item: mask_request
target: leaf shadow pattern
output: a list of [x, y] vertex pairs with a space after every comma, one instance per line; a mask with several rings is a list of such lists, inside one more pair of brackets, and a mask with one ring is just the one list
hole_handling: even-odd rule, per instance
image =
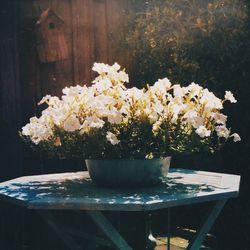
[[70, 203], [70, 207], [75, 206], [76, 209], [85, 204], [110, 206], [110, 210], [112, 210], [112, 204], [123, 206], [130, 205], [144, 206], [156, 203], [168, 202], [195, 197], [202, 193], [205, 194], [213, 192], [216, 188], [211, 185], [200, 183], [185, 183], [184, 177], [179, 176], [175, 177], [168, 177], [164, 178], [163, 183], [152, 187], [128, 188], [115, 188], [101, 187], [97, 185], [88, 177], [82, 177], [76, 173], [69, 177], [63, 175], [53, 179], [41, 177], [40, 179], [36, 177], [33, 180], [32, 176], [21, 178], [8, 182], [4, 185], [0, 185], [0, 195], [12, 200], [24, 202], [26, 205], [30, 203], [42, 204], [49, 207], [53, 206], [53, 202], [57, 204], [57, 206], [61, 204], [62, 208], [66, 208]]

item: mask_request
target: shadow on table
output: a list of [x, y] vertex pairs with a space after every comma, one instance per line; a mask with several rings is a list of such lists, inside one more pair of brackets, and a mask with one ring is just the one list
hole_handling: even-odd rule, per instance
[[[71, 179], [59, 178], [51, 180], [38, 180], [32, 181], [32, 176], [26, 181], [22, 181], [22, 177], [12, 182], [9, 182], [5, 185], [0, 187], [0, 193], [12, 199], [29, 202], [36, 200], [36, 202], [43, 201], [53, 202], [54, 201], [65, 203], [70, 202], [90, 202], [98, 204], [102, 203], [109, 204], [119, 203], [120, 204], [146, 204], [177, 199], [177, 197], [183, 197], [187, 198], [190, 196], [195, 196], [200, 192], [211, 192], [215, 190], [214, 186], [200, 183], [187, 183], [183, 182], [183, 177], [179, 176], [175, 177], [167, 177], [162, 184], [150, 187], [130, 188], [110, 188], [97, 186], [90, 178], [77, 178]], [[191, 173], [195, 175], [195, 171], [185, 170], [177, 170], [187, 174]]]

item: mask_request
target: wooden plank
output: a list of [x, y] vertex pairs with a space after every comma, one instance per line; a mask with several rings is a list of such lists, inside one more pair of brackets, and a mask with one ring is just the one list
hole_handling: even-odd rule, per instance
[[[42, 87], [40, 83], [41, 75], [41, 71], [39, 61], [37, 57], [36, 45], [35, 40], [34, 26], [37, 19], [42, 10], [38, 2], [33, 0], [20, 2], [20, 68], [21, 102], [22, 126], [28, 122], [30, 117], [39, 114], [39, 108], [37, 104], [42, 97], [44, 93]], [[37, 155], [33, 154], [25, 146], [25, 150], [23, 152], [23, 157], [24, 165], [23, 174], [28, 174], [41, 173], [42, 165], [39, 161], [39, 157]], [[47, 78], [43, 81], [47, 83]]]
[[15, 2], [8, 2], [2, 6], [1, 26], [0, 41], [0, 80], [1, 84], [0, 89], [0, 127], [1, 129], [0, 134], [3, 147], [1, 154], [1, 164], [8, 164], [8, 168], [4, 168], [0, 180], [4, 177], [8, 178], [22, 174], [22, 162], [21, 147], [17, 132], [21, 125], [21, 100], [20, 77], [19, 36], [18, 25], [19, 7], [18, 9], [19, 4]]
[[[0, 153], [1, 161], [1, 170], [0, 181], [19, 176], [23, 174], [23, 168], [22, 147], [21, 147], [17, 132], [21, 125], [21, 100], [20, 77], [20, 59], [19, 26], [19, 1], [1, 1], [0, 28], [0, 127], [1, 149]], [[0, 211], [1, 217], [0, 221], [1, 249], [17, 249], [23, 242], [24, 237], [22, 225], [24, 215], [22, 210], [18, 207], [13, 207], [0, 201]]]
[[127, 15], [129, 7], [128, 1], [120, 0], [111, 0], [107, 2], [107, 28], [108, 50], [108, 60], [109, 64], [113, 64], [115, 62], [126, 68], [128, 73], [131, 57], [129, 51], [124, 42], [124, 27], [127, 21]]
[[54, 0], [51, 2], [51, 6], [59, 17], [64, 21], [64, 29], [66, 37], [66, 40], [69, 52], [69, 57], [65, 60], [59, 61], [55, 63], [55, 72], [56, 83], [58, 91], [57, 90], [57, 95], [62, 95], [61, 90], [66, 86], [68, 86], [73, 85], [74, 81], [73, 68], [73, 54], [72, 33], [72, 14], [71, 9], [72, 5], [71, 1], [67, 0]]
[[73, 57], [74, 83], [81, 85], [90, 84], [91, 78], [91, 70], [93, 58], [92, 51], [93, 46], [92, 39], [91, 15], [92, 11], [92, 0], [86, 0], [84, 1], [80, 0], [71, 0], [72, 8], [72, 28], [73, 50]]
[[40, 73], [35, 45], [34, 34], [34, 25], [36, 16], [41, 11], [36, 9], [37, 5], [33, 5], [33, 1], [23, 1], [20, 5], [20, 68], [21, 102], [21, 108], [23, 121], [23, 124], [27, 122], [30, 117], [36, 114], [37, 110], [37, 103], [41, 96], [41, 92], [39, 84]]
[[[112, 33], [115, 37], [120, 31], [120, 27], [124, 21], [126, 4], [127, 6], [127, 1], [123, 1], [87, 0], [83, 1], [79, 0], [35, 0], [22, 3], [22, 23], [30, 22], [34, 24], [41, 12], [50, 7], [64, 20], [66, 27], [66, 39], [68, 43], [70, 57], [66, 60], [48, 64], [41, 64], [38, 60], [36, 55], [35, 44], [30, 41], [30, 51], [26, 47], [27, 51], [25, 57], [21, 60], [29, 63], [23, 67], [27, 70], [22, 70], [22, 74], [26, 76], [23, 84], [27, 83], [27, 93], [24, 104], [29, 111], [27, 115], [36, 112], [36, 103], [43, 96], [47, 94], [60, 96], [62, 87], [79, 84], [90, 84], [91, 79], [93, 79], [94, 74], [91, 70], [94, 61], [104, 62], [112, 64], [115, 60], [123, 65], [121, 66], [129, 67], [127, 61], [128, 56], [118, 43], [108, 37]], [[23, 28], [33, 29], [32, 26]], [[126, 63], [122, 63], [125, 59]]]
[[105, 0], [93, 0], [93, 13], [92, 11], [93, 16], [92, 20], [93, 22], [94, 36], [94, 52], [95, 58], [94, 58], [96, 62], [108, 63], [109, 61], [108, 41], [107, 32], [107, 9], [106, 11], [107, 5], [107, 1]]
[[[47, 94], [54, 95], [58, 94], [58, 91], [56, 81], [56, 63], [40, 63], [39, 61], [39, 68], [40, 74], [39, 83], [40, 93], [41, 97]], [[51, 5], [52, 1], [48, 0], [41, 1], [39, 0], [34, 0], [33, 4], [34, 16], [35, 21], [37, 21], [41, 13], [47, 9], [52, 6]], [[35, 44], [32, 45], [35, 47]]]
[[[33, 209], [68, 209], [91, 210], [143, 211], [160, 209], [170, 207], [210, 201], [237, 197], [239, 190], [240, 176], [189, 170], [172, 169], [164, 183], [158, 186], [143, 188], [119, 188], [115, 189], [100, 187], [93, 183], [89, 177], [87, 172], [82, 172], [33, 176], [23, 177], [6, 182], [0, 184], [0, 198], [7, 197], [15, 203], [17, 200], [25, 202], [28, 208]], [[214, 185], [214, 180], [210, 184], [211, 179], [211, 175], [219, 176], [221, 179], [220, 185]], [[190, 183], [190, 177], [192, 181], [195, 174], [199, 181]]]
[[63, 0], [59, 1], [55, 0], [44, 0], [46, 1], [35, 0], [33, 4], [33, 8], [35, 12], [35, 17], [36, 21], [41, 12], [51, 7], [57, 15], [62, 18], [65, 24], [64, 26], [66, 38], [67, 43], [69, 52], [69, 57], [65, 60], [58, 61], [53, 63], [48, 63], [44, 64], [39, 62], [40, 76], [38, 80], [38, 84], [40, 88], [40, 98], [45, 95], [48, 94], [59, 96], [61, 96], [63, 87], [73, 85], [74, 81], [73, 58], [72, 30], [72, 21], [71, 2], [67, 0]]

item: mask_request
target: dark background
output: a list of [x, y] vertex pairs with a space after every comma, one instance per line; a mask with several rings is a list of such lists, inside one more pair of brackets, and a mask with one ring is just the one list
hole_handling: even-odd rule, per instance
[[[94, 61], [109, 63], [117, 62], [127, 69], [132, 76], [132, 83], [138, 80], [136, 63], [140, 63], [140, 57], [132, 56], [132, 50], [125, 44], [121, 44], [121, 39], [116, 39], [128, 17], [129, 9], [133, 8], [133, 1], [111, 0], [37, 0], [5, 1], [1, 0], [0, 9], [0, 135], [1, 145], [0, 182], [24, 175], [70, 171], [81, 169], [81, 163], [64, 161], [48, 160], [24, 147], [18, 136], [17, 131], [28, 122], [28, 118], [40, 112], [36, 104], [45, 94], [60, 95], [62, 87], [79, 84], [89, 84], [93, 76], [90, 70]], [[205, 155], [183, 156], [173, 160], [172, 166], [178, 166], [236, 174], [242, 175], [240, 197], [228, 202], [212, 231], [216, 236], [218, 249], [241, 249], [246, 250], [250, 248], [250, 209], [249, 192], [250, 188], [249, 141], [250, 137], [249, 128], [250, 115], [249, 111], [250, 81], [249, 17], [247, 16], [240, 45], [231, 48], [234, 54], [219, 62], [219, 74], [216, 70], [215, 75], [220, 75], [220, 85], [212, 84], [210, 89], [215, 91], [219, 95], [226, 90], [232, 90], [235, 94], [238, 104], [226, 107], [226, 111], [230, 116], [230, 125], [242, 136], [242, 142], [227, 147], [214, 155]], [[1, 249], [63, 249], [59, 240], [55, 237], [51, 233], [34, 213], [5, 203], [0, 202], [0, 239]], [[38, 58], [35, 37], [35, 23], [42, 11], [50, 7], [64, 20], [66, 39], [70, 53], [67, 60], [50, 63], [41, 63]], [[176, 223], [197, 224], [199, 220], [199, 213], [195, 207], [176, 212]], [[190, 76], [189, 81], [203, 79], [206, 72], [213, 75], [213, 68], [201, 68], [202, 74], [195, 78], [187, 70], [182, 77]], [[219, 54], [207, 59], [212, 65]], [[159, 232], [165, 226], [155, 225]], [[193, 51], [195, 58], [199, 58], [196, 51]], [[232, 63], [232, 70], [227, 66]], [[160, 212], [156, 217], [163, 216]], [[209, 87], [209, 81], [205, 84]], [[142, 5], [146, 2], [140, 1]]]

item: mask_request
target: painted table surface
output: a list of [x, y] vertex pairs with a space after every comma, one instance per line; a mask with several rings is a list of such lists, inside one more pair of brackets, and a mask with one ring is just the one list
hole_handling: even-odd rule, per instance
[[62, 209], [85, 210], [102, 210], [139, 211], [152, 210], [183, 205], [189, 204], [237, 197], [239, 192], [240, 176], [209, 172], [188, 170], [184, 169], [172, 169], [162, 184], [157, 186], [142, 188], [106, 188], [97, 186], [89, 177], [88, 172], [80, 172], [56, 174], [29, 176], [22, 177], [1, 183], [0, 186], [0, 199], [5, 200], [30, 209]]

